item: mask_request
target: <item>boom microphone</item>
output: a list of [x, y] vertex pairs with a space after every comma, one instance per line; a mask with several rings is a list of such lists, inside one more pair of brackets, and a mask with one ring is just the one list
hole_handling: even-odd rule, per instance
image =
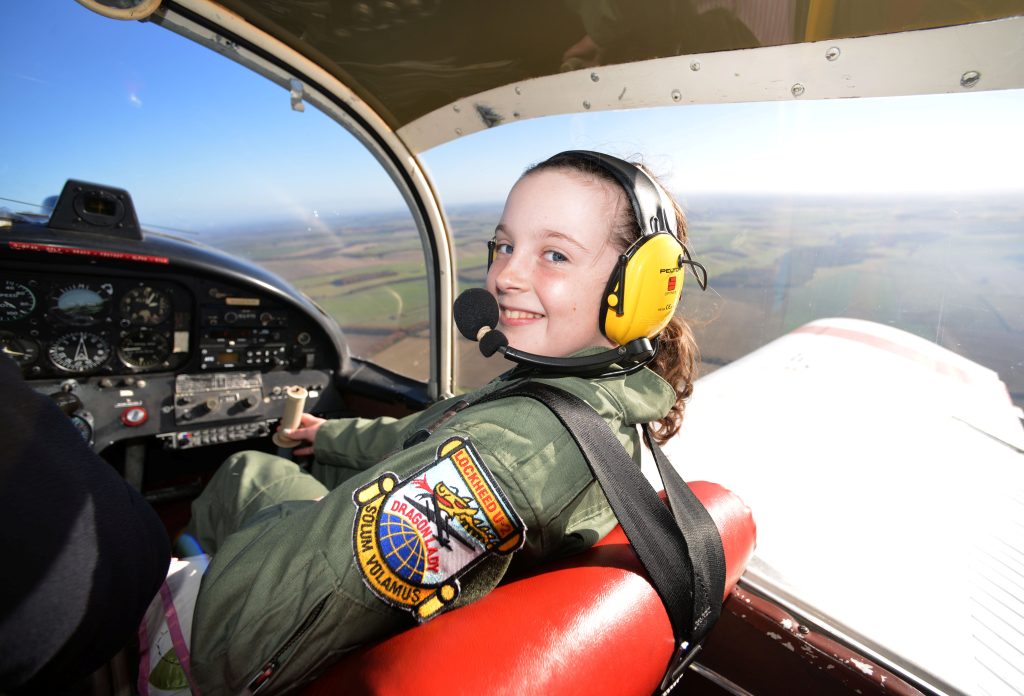
[[453, 307], [454, 319], [459, 330], [466, 339], [480, 342], [480, 350], [485, 357], [490, 357], [499, 350], [508, 346], [508, 341], [502, 332], [494, 330], [499, 318], [499, 307], [497, 302], [487, 290], [482, 288], [473, 288], [463, 292], [456, 300]]
[[453, 307], [454, 319], [461, 334], [469, 340], [477, 341], [483, 337], [480, 332], [484, 329], [494, 329], [499, 319], [499, 307], [497, 302], [487, 289], [480, 288], [473, 288], [465, 291], [456, 298]]
[[[506, 336], [495, 328], [499, 318], [499, 305], [487, 289], [473, 288], [460, 293], [453, 306], [454, 319], [461, 334], [469, 340], [479, 341], [481, 353], [486, 357], [490, 357], [496, 352], [501, 352], [505, 358], [519, 365], [522, 372], [536, 372], [552, 374], [570, 374], [601, 377], [616, 376], [633, 372], [641, 368], [652, 360], [657, 351], [657, 338], [654, 344], [646, 337], [635, 339], [622, 346], [591, 355], [567, 358], [536, 355], [510, 347]], [[619, 365], [619, 369], [610, 369], [615, 362]]]

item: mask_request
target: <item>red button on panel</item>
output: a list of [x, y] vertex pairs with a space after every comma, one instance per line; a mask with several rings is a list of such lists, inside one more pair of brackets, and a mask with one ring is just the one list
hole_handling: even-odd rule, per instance
[[121, 414], [120, 418], [122, 423], [126, 426], [133, 427], [137, 427], [142, 425], [148, 421], [148, 411], [143, 407], [139, 406], [135, 406], [124, 409]]

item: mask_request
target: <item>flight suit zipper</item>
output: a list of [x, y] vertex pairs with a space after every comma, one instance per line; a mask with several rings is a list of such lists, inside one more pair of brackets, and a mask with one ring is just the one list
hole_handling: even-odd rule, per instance
[[323, 610], [330, 597], [329, 593], [317, 603], [303, 621], [284, 643], [263, 665], [253, 679], [249, 682], [246, 690], [243, 694], [255, 695], [267, 685], [279, 667], [282, 656], [310, 629]]

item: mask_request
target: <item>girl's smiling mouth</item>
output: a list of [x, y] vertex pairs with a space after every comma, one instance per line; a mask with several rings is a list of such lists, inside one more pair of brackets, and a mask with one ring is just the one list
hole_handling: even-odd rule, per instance
[[545, 315], [539, 313], [516, 309], [502, 307], [500, 316], [501, 322], [507, 325], [514, 325], [526, 323], [543, 318]]

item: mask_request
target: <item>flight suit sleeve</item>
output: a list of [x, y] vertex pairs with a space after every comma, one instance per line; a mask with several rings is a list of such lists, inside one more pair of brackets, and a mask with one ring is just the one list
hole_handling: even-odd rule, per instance
[[374, 419], [358, 418], [346, 418], [327, 421], [318, 430], [314, 444], [314, 463], [310, 472], [330, 489], [335, 487], [359, 471], [366, 470], [401, 450], [408, 439], [418, 430], [435, 423], [457, 398], [454, 397], [434, 404], [420, 413], [401, 418], [383, 417]]
[[524, 568], [584, 550], [598, 541], [613, 528], [616, 522], [605, 497], [575, 442], [551, 411], [541, 403], [527, 397], [512, 397], [477, 406], [463, 418], [453, 418], [441, 437], [459, 436], [472, 439], [484, 460], [498, 463], [495, 471], [513, 505], [527, 522], [528, 529], [523, 547], [513, 559], [517, 567]]
[[317, 433], [314, 444], [314, 461], [310, 472], [327, 487], [332, 489], [359, 471], [367, 469], [387, 458], [401, 441], [406, 425], [399, 419], [383, 417], [378, 419], [346, 418], [328, 421], [322, 424]]

